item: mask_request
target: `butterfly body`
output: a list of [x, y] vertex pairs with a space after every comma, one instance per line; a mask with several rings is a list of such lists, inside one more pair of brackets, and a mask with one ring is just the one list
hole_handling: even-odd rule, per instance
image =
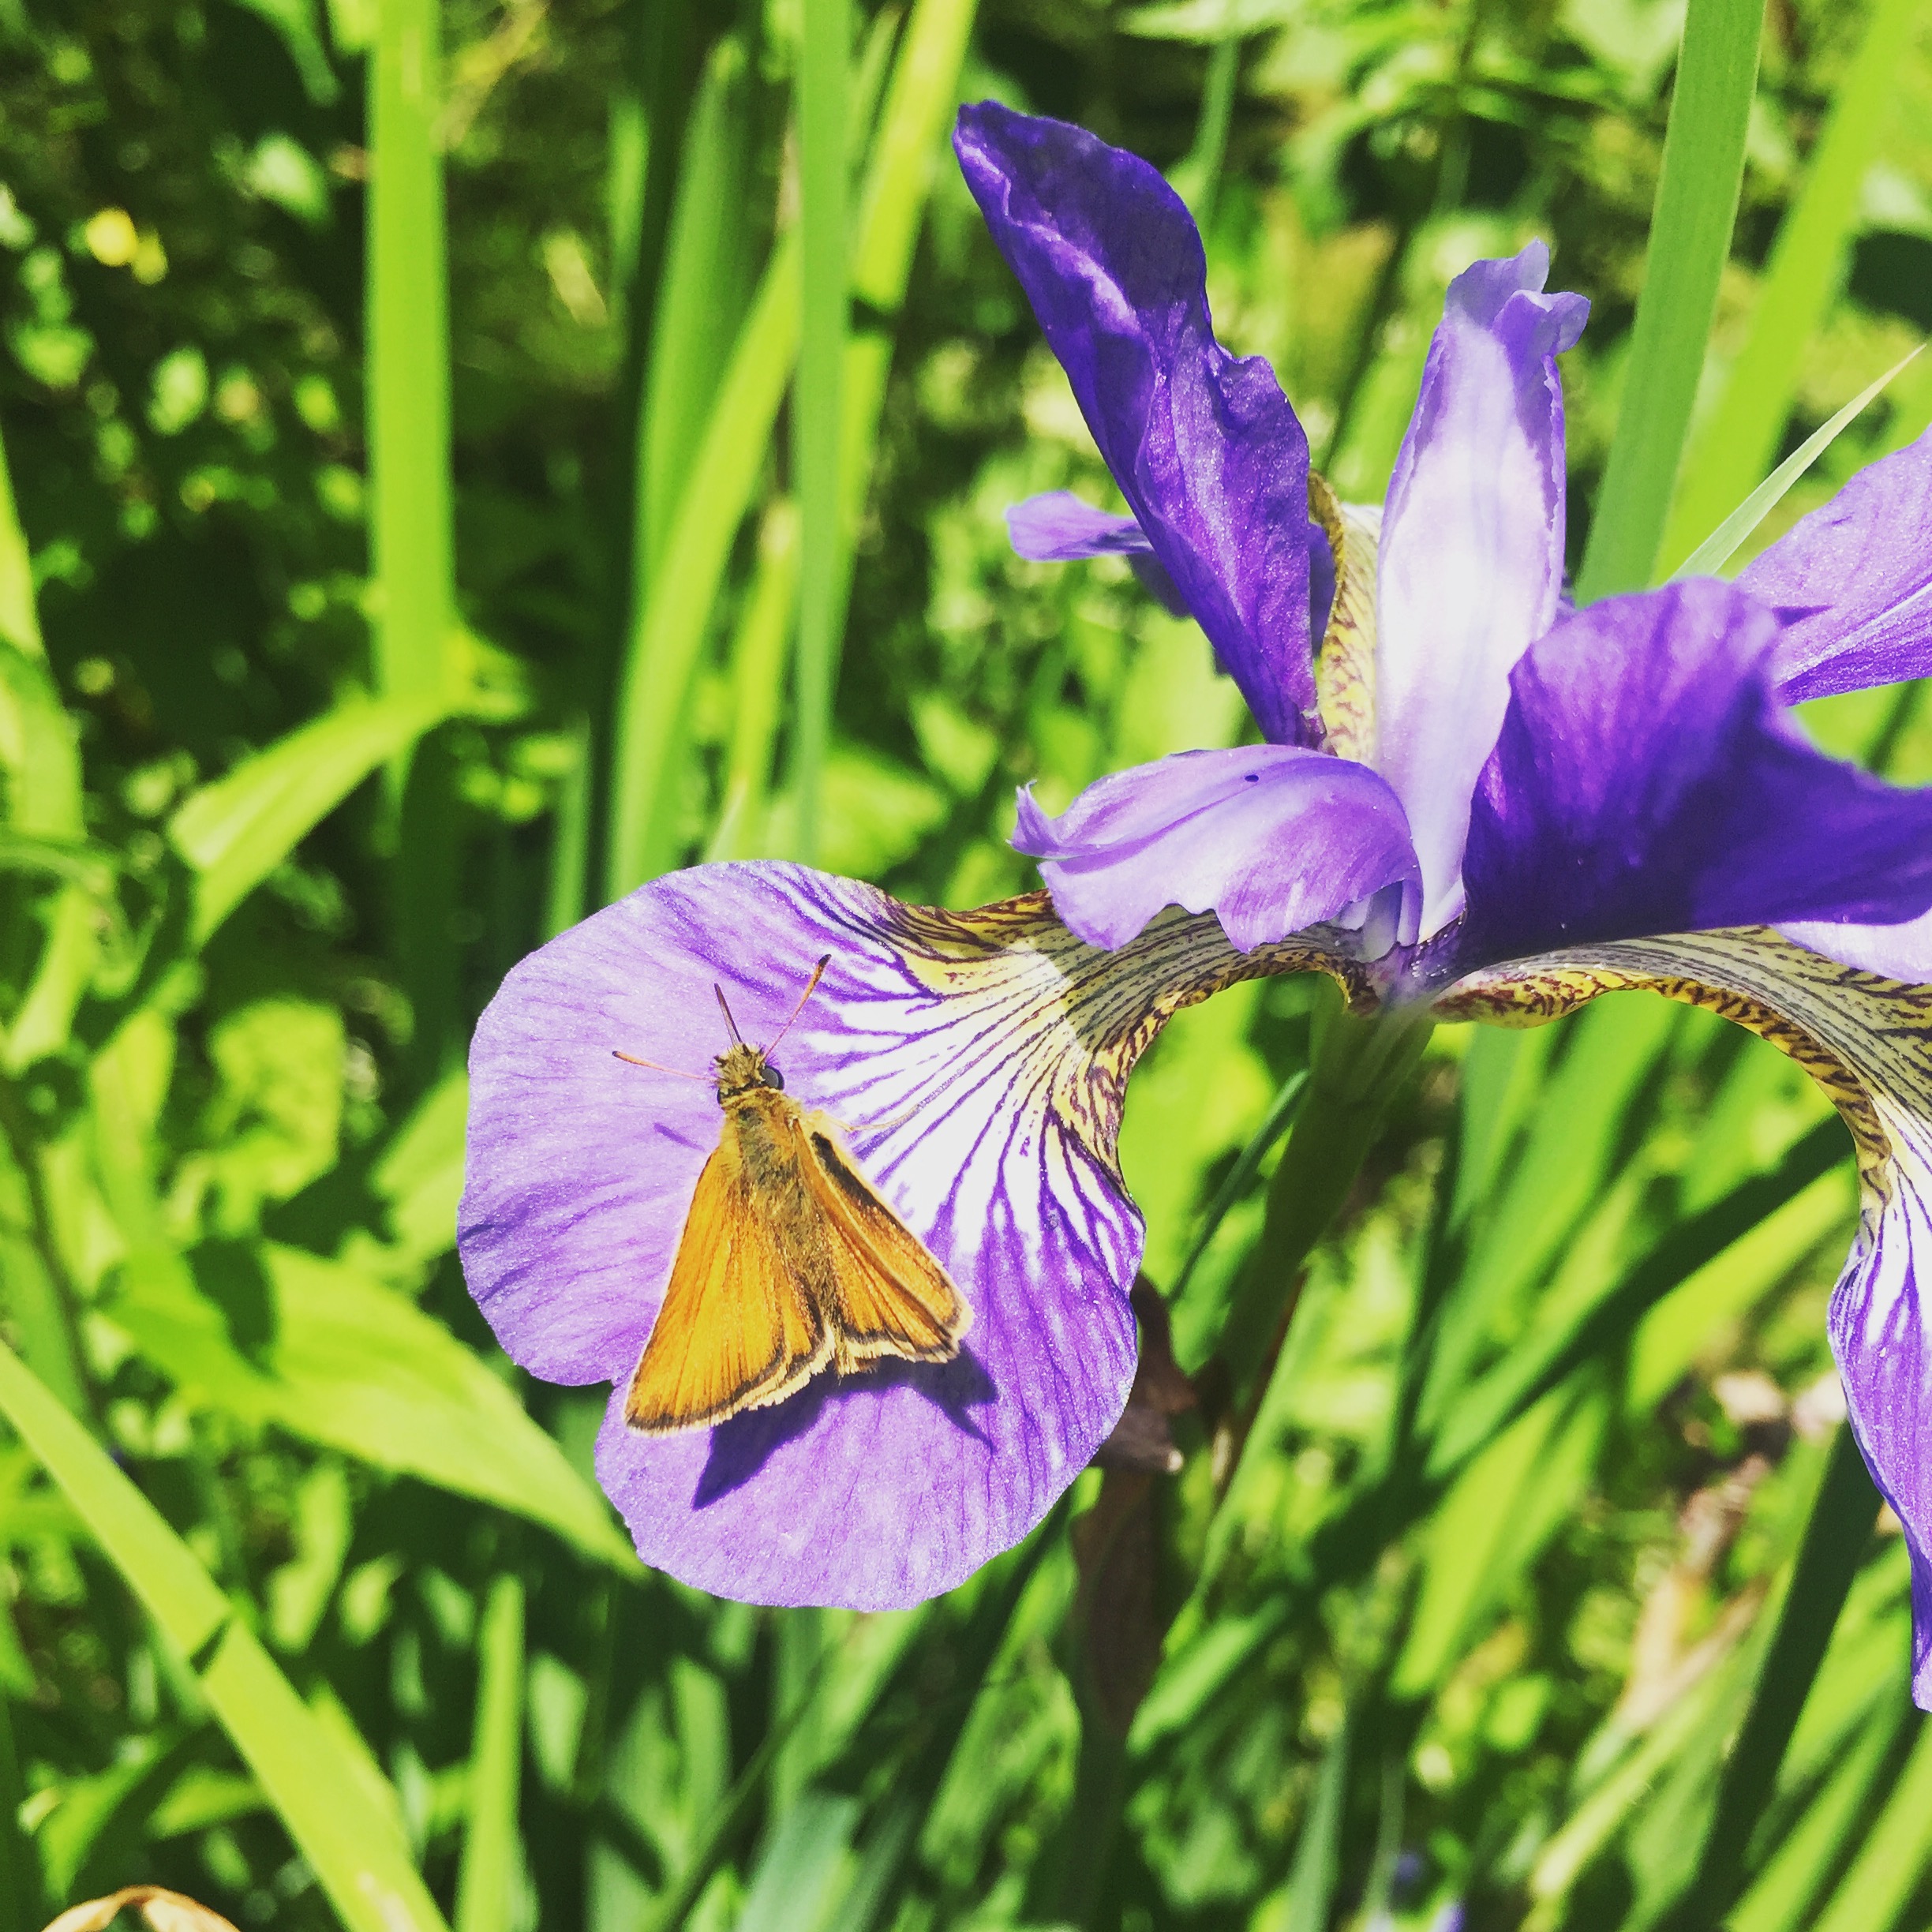
[[626, 1396], [626, 1421], [640, 1432], [665, 1435], [714, 1425], [743, 1410], [777, 1403], [828, 1366], [845, 1376], [886, 1357], [940, 1363], [955, 1357], [971, 1313], [942, 1267], [881, 1197], [844, 1147], [836, 1122], [791, 1099], [766, 1051], [738, 1041], [717, 1061], [717, 1095], [723, 1115], [718, 1144], [701, 1171], [661, 1306]]

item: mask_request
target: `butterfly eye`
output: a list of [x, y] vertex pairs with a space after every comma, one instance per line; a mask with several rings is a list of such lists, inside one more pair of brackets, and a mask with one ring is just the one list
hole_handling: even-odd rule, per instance
[[776, 1066], [766, 1063], [761, 1069], [761, 1077], [763, 1084], [768, 1087], [782, 1091], [785, 1086], [782, 1075]]

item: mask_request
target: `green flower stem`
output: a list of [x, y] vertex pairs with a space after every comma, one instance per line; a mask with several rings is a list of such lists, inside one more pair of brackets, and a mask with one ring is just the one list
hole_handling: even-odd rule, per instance
[[1239, 1407], [1245, 1407], [1266, 1368], [1270, 1341], [1292, 1305], [1305, 1262], [1342, 1206], [1377, 1131], [1384, 1110], [1413, 1070], [1434, 1028], [1426, 1009], [1388, 1011], [1365, 1018], [1350, 1014], [1335, 1002], [1317, 1017], [1309, 1094], [1268, 1188], [1262, 1234], [1234, 1295], [1218, 1350]]

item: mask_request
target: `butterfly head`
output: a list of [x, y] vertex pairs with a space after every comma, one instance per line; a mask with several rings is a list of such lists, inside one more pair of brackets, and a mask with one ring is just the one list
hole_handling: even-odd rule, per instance
[[781, 1072], [766, 1059], [764, 1050], [739, 1041], [717, 1058], [715, 1063], [717, 1096], [721, 1103], [728, 1103], [750, 1094], [772, 1090], [782, 1091], [784, 1084]]

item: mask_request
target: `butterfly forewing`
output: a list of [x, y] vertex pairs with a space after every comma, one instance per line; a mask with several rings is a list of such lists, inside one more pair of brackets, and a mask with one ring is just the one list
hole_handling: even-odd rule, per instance
[[826, 1118], [799, 1114], [792, 1124], [801, 1148], [801, 1169], [823, 1219], [834, 1305], [823, 1311], [841, 1366], [887, 1357], [927, 1362], [953, 1360], [971, 1318], [967, 1305], [934, 1255], [908, 1228], [845, 1155]]
[[781, 1400], [832, 1358], [833, 1343], [826, 1324], [781, 1245], [777, 1221], [748, 1173], [736, 1121], [727, 1121], [725, 1133], [701, 1173], [664, 1298], [626, 1399], [626, 1421], [642, 1433], [667, 1434], [719, 1421], [739, 1410]]

